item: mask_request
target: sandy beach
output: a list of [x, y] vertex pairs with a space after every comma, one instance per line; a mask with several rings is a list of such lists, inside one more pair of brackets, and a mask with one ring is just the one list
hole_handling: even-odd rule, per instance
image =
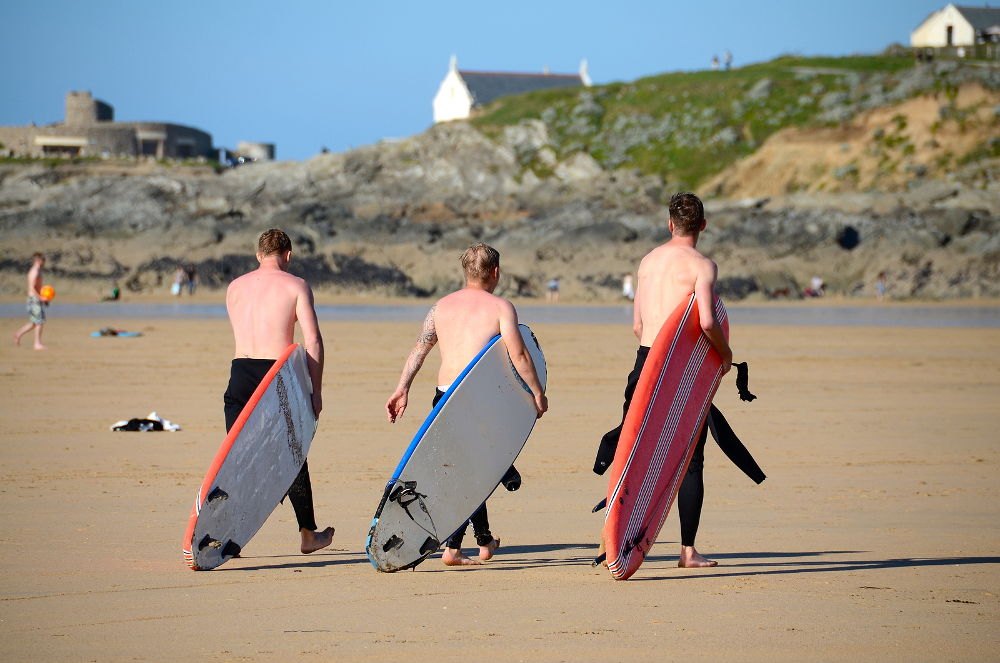
[[[590, 472], [597, 441], [620, 418], [621, 394], [636, 342], [626, 324], [533, 324], [548, 360], [551, 409], [538, 425], [518, 463], [525, 484], [517, 493], [498, 492], [489, 504], [493, 531], [504, 543], [495, 559], [478, 569], [447, 569], [436, 554], [412, 572], [377, 574], [364, 557], [364, 539], [385, 481], [431, 404], [434, 370], [419, 374], [405, 419], [390, 426], [382, 409], [419, 328], [411, 323], [323, 322], [327, 348], [325, 408], [310, 458], [318, 522], [338, 528], [333, 547], [310, 556], [299, 555], [293, 510], [281, 504], [241, 557], [211, 572], [191, 572], [181, 559], [181, 535], [199, 483], [223, 437], [222, 395], [227, 380], [232, 338], [226, 320], [129, 319], [118, 322], [141, 338], [91, 338], [88, 333], [115, 321], [59, 317], [53, 306], [42, 353], [13, 345], [9, 336], [23, 320], [2, 317], [7, 336], [0, 351], [0, 537], [3, 547], [0, 599], [0, 659], [7, 661], [225, 661], [407, 659], [415, 660], [612, 661], [638, 657], [746, 661], [979, 661], [1000, 659], [1000, 445], [1000, 328], [740, 326], [731, 332], [737, 359], [749, 360], [754, 404], [740, 402], [731, 376], [715, 400], [769, 476], [757, 487], [730, 464], [711, 441], [706, 451], [706, 500], [697, 545], [720, 566], [706, 570], [678, 569], [678, 519], [671, 513], [650, 558], [629, 582], [615, 582], [605, 570], [591, 567], [602, 517], [589, 511], [606, 490], [605, 480]], [[111, 423], [155, 411], [183, 427], [176, 433], [112, 433]]]

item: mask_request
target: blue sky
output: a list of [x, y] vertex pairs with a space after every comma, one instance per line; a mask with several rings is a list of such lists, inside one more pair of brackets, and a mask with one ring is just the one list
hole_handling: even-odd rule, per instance
[[581, 58], [587, 58], [594, 83], [633, 79], [662, 72], [706, 68], [712, 56], [728, 48], [734, 55], [734, 67], [783, 54], [836, 55], [877, 52], [892, 42], [908, 43], [909, 32], [932, 11], [947, 4], [941, 0], [733, 0], [703, 1], [641, 0], [556, 2], [511, 0], [501, 3], [399, 0], [361, 2], [302, 0], [267, 2], [259, 0], [1, 0], [0, 15], [0, 126], [61, 121], [66, 90], [87, 90], [114, 106], [117, 120], [173, 121], [209, 131], [218, 146], [234, 147], [239, 139], [277, 143], [278, 159], [305, 159], [325, 146], [335, 151], [423, 131], [432, 123], [431, 101], [454, 53], [463, 69], [576, 72]]

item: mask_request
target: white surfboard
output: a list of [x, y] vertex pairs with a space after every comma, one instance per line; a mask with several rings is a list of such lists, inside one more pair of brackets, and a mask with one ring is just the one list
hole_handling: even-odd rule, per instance
[[[416, 566], [466, 523], [473, 513], [492, 493], [525, 444], [537, 418], [532, 394], [514, 368], [499, 334], [489, 341], [452, 384], [421, 426], [388, 483], [372, 523], [366, 543], [366, 551], [372, 565], [379, 571], [392, 572]], [[543, 389], [547, 378], [545, 359], [534, 335], [526, 325], [518, 325]]]
[[307, 368], [305, 351], [297, 344], [292, 344], [278, 359], [265, 376], [233, 425], [213, 461], [195, 500], [184, 537], [182, 551], [186, 562], [195, 570], [213, 569], [237, 555], [257, 532], [287, 492], [306, 459], [317, 425], [311, 402], [312, 384]]

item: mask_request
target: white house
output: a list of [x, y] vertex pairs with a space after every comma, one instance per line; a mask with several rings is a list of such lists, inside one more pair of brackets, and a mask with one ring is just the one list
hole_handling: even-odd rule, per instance
[[577, 86], [588, 86], [592, 84], [589, 76], [587, 61], [582, 59], [579, 74], [525, 73], [471, 71], [457, 70], [457, 57], [451, 56], [449, 69], [433, 100], [434, 123], [469, 118], [473, 110], [481, 107], [500, 97], [537, 90]]
[[950, 3], [943, 8], [932, 13], [911, 33], [910, 40], [911, 46], [917, 48], [930, 48], [971, 46], [1000, 39], [1000, 8], [957, 6]]

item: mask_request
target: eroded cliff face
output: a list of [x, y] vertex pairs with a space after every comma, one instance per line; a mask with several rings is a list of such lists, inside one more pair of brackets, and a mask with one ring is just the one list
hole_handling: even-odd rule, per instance
[[[203, 287], [220, 287], [255, 265], [252, 254], [257, 233], [272, 226], [287, 230], [295, 243], [294, 271], [308, 277], [319, 291], [412, 296], [439, 295], [461, 284], [457, 256], [471, 243], [484, 240], [500, 249], [505, 277], [500, 289], [507, 295], [540, 296], [548, 279], [560, 278], [564, 297], [609, 301], [619, 299], [622, 278], [650, 248], [667, 239], [665, 204], [672, 192], [663, 178], [630, 170], [604, 170], [584, 151], [552, 160], [544, 177], [524, 165], [527, 151], [535, 162], [548, 146], [544, 125], [528, 119], [493, 140], [463, 121], [436, 126], [417, 136], [299, 162], [260, 163], [223, 172], [146, 164], [0, 165], [0, 292], [19, 295], [30, 252], [44, 251], [62, 293], [92, 293], [114, 279], [132, 293], [166, 288], [178, 263], [195, 264]], [[906, 183], [858, 193], [857, 187], [792, 186], [766, 169], [780, 163], [800, 181], [809, 173], [797, 146], [784, 149], [777, 137], [763, 146], [767, 157], [761, 164], [739, 164], [701, 192], [721, 191], [727, 197], [708, 201], [709, 227], [700, 246], [720, 264], [721, 291], [732, 299], [747, 296], [796, 296], [814, 275], [824, 278], [832, 292], [869, 296], [877, 273], [887, 271], [891, 295], [932, 297], [1000, 296], [1000, 196], [996, 158], [909, 178]], [[861, 132], [843, 131], [827, 143], [848, 144], [848, 153], [864, 153], [877, 120], [870, 117]], [[859, 167], [855, 185], [864, 182], [868, 167]], [[990, 126], [982, 102], [975, 115]], [[878, 117], [898, 124], [889, 108]]]
[[[723, 197], [778, 196], [794, 192], [904, 191], [925, 180], [947, 179], [965, 166], [978, 160], [974, 157], [1000, 154], [1000, 92], [972, 83], [954, 89], [951, 95], [940, 93], [922, 95], [891, 106], [865, 111], [835, 127], [789, 128], [775, 133], [753, 154], [722, 171], [703, 186], [704, 190]], [[971, 190], [983, 191], [976, 204], [995, 210], [1000, 184], [988, 166], [980, 176], [968, 170], [965, 179]]]

